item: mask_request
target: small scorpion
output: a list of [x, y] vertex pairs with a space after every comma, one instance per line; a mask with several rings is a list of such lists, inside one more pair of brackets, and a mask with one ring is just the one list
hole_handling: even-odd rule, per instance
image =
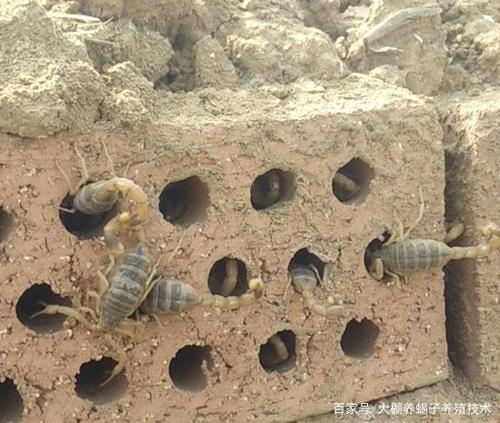
[[98, 215], [111, 211], [117, 203], [119, 195], [128, 196], [137, 204], [137, 210], [132, 214], [126, 212], [120, 213], [108, 222], [104, 228], [104, 235], [107, 246], [117, 256], [123, 253], [124, 248], [118, 237], [118, 233], [122, 230], [141, 225], [146, 221], [148, 213], [148, 202], [147, 197], [143, 190], [130, 179], [123, 177], [116, 177], [113, 164], [105, 144], [103, 141], [103, 149], [109, 163], [112, 176], [110, 179], [87, 183], [90, 179], [85, 160], [75, 144], [75, 151], [81, 162], [82, 176], [77, 184], [73, 184], [68, 176], [56, 160], [56, 165], [66, 181], [71, 195], [73, 209], [60, 208], [64, 211], [72, 213], [78, 211], [87, 215]]
[[343, 308], [343, 304], [337, 301], [332, 297], [328, 298], [329, 305], [319, 304], [315, 298], [314, 294], [317, 284], [321, 281], [317, 268], [312, 264], [306, 264], [294, 263], [289, 270], [289, 277], [294, 287], [303, 297], [305, 306], [314, 314], [324, 317], [330, 317]]
[[[377, 250], [370, 252], [368, 256], [369, 260], [368, 269], [375, 279], [382, 280], [384, 273], [393, 277], [396, 285], [400, 287], [400, 277], [413, 272], [438, 270], [452, 260], [467, 258], [477, 258], [485, 256], [500, 248], [500, 229], [492, 223], [481, 229], [481, 233], [486, 237], [486, 241], [477, 246], [459, 247], [460, 246], [450, 247], [444, 242], [428, 239], [409, 239], [409, 235], [423, 217], [425, 205], [421, 188], [420, 195], [421, 202], [418, 216], [413, 225], [404, 232], [402, 223], [398, 220], [396, 229], [392, 231], [389, 239]], [[463, 226], [454, 226], [444, 239], [448, 242], [458, 237], [463, 232]]]

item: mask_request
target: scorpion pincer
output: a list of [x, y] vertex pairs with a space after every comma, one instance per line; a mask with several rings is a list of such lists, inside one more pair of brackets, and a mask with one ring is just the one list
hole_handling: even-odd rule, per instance
[[294, 287], [302, 296], [306, 307], [314, 314], [325, 317], [329, 317], [337, 313], [343, 308], [343, 304], [337, 303], [331, 296], [329, 299], [330, 304], [326, 305], [318, 303], [314, 295], [319, 278], [319, 272], [313, 264], [304, 264], [294, 263], [289, 270], [289, 277]]
[[[380, 249], [370, 252], [370, 257], [369, 271], [377, 280], [381, 280], [385, 273], [393, 277], [398, 286], [400, 283], [399, 276], [405, 275], [414, 272], [438, 270], [450, 261], [466, 258], [477, 258], [485, 256], [500, 248], [500, 231], [497, 225], [490, 224], [481, 230], [482, 234], [486, 237], [486, 241], [479, 245], [463, 247], [457, 246], [451, 247], [443, 242], [430, 239], [408, 239], [410, 232], [419, 222], [423, 216], [424, 208], [423, 196], [421, 191], [421, 205], [419, 215], [414, 224], [404, 233], [401, 222], [398, 226], [398, 230], [394, 231], [388, 241], [383, 244]], [[452, 227], [453, 236], [447, 236], [448, 242], [460, 235], [463, 230], [463, 225], [459, 231]]]
[[[117, 357], [117, 363], [108, 379], [102, 385], [107, 383], [122, 371], [126, 362], [126, 355], [123, 349], [110, 336], [114, 333], [136, 339], [133, 333], [119, 327], [127, 317], [134, 313], [147, 296], [151, 287], [151, 283], [156, 273], [156, 266], [152, 266], [148, 251], [142, 242], [137, 242], [129, 248], [115, 261], [112, 255], [110, 264], [104, 273], [98, 271], [99, 281], [99, 292], [89, 291], [86, 296], [95, 298], [95, 308], [85, 307], [74, 308], [56, 305], [46, 305], [44, 309], [32, 316], [33, 317], [42, 314], [62, 314], [74, 319], [81, 323], [91, 331], [102, 331], [106, 333], [105, 340], [108, 345], [115, 350]], [[88, 320], [84, 313], [90, 315], [92, 321]]]
[[199, 304], [203, 306], [210, 306], [223, 309], [233, 310], [256, 303], [262, 297], [264, 284], [261, 279], [257, 278], [249, 280], [249, 291], [239, 296], [223, 296], [197, 292], [194, 287], [176, 279], [165, 277], [161, 277], [152, 282], [152, 288], [140, 308], [144, 312], [153, 316], [164, 314], [168, 315], [181, 313], [192, 309]]

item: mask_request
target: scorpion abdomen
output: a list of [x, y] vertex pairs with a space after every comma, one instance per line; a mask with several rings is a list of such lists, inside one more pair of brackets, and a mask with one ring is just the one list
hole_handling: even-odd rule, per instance
[[108, 279], [109, 287], [102, 299], [101, 310], [101, 322], [100, 324], [103, 329], [108, 329], [116, 327], [121, 321], [133, 313], [136, 309], [145, 289], [145, 285], [150, 269], [150, 262], [148, 250], [143, 244], [138, 243], [133, 246], [124, 253], [119, 259]]
[[380, 249], [380, 255], [385, 267], [394, 272], [399, 273], [424, 271], [441, 268], [449, 262], [453, 257], [452, 249], [443, 242], [427, 239], [410, 239], [385, 246]]
[[118, 196], [117, 192], [107, 188], [108, 181], [98, 181], [86, 185], [80, 188], [73, 198], [73, 205], [76, 210], [88, 215], [98, 215], [110, 211], [116, 203]]
[[191, 309], [201, 302], [201, 297], [195, 289], [190, 285], [175, 279], [162, 277], [154, 282], [154, 286], [141, 306], [142, 311], [149, 314], [178, 314]]

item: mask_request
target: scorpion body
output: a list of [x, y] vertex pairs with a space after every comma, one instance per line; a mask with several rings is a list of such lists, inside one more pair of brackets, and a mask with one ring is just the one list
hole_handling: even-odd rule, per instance
[[109, 286], [101, 297], [100, 312], [100, 327], [107, 330], [115, 328], [127, 317], [134, 313], [141, 302], [143, 294], [146, 289], [146, 285], [150, 272], [151, 264], [148, 252], [145, 246], [141, 243], [137, 243], [120, 256], [113, 269], [107, 279]]
[[263, 291], [263, 282], [259, 279], [253, 279], [249, 281], [249, 291], [240, 296], [230, 296], [226, 297], [219, 295], [214, 295], [205, 293], [199, 294], [191, 285], [175, 279], [165, 277], [161, 277], [153, 282], [153, 287], [140, 307], [142, 311], [150, 315], [167, 314], [178, 314], [182, 312], [190, 310], [199, 304], [229, 310], [233, 310], [254, 304], [262, 295]]
[[334, 304], [333, 298], [329, 300], [333, 303], [326, 305], [318, 303], [314, 295], [315, 290], [319, 279], [319, 275], [317, 270], [313, 264], [306, 265], [297, 263], [292, 266], [289, 271], [289, 276], [294, 287], [302, 296], [306, 307], [313, 313], [325, 317], [329, 317], [336, 313], [343, 308], [342, 304]]
[[495, 249], [495, 236], [489, 242], [481, 245], [469, 247], [450, 247], [443, 242], [430, 239], [410, 239], [384, 246], [379, 250], [374, 253], [374, 257], [380, 259], [386, 268], [395, 273], [402, 274], [413, 272], [439, 269], [446, 265], [450, 260], [456, 260], [466, 258], [477, 258], [485, 256], [489, 254]]

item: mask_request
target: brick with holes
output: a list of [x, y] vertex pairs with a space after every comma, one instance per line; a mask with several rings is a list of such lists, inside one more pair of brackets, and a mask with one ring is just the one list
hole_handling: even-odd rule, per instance
[[[364, 77], [352, 77], [325, 91], [294, 94], [283, 103], [265, 95], [248, 111], [215, 117], [202, 112], [186, 115], [180, 123], [157, 124], [127, 133], [99, 127], [84, 135], [64, 134], [28, 144], [5, 135], [0, 143], [1, 171], [0, 207], [14, 217], [14, 225], [2, 247], [0, 327], [10, 328], [0, 336], [0, 351], [7, 353], [0, 370], [13, 378], [24, 400], [29, 420], [66, 421], [76, 414], [107, 422], [118, 415], [122, 421], [143, 421], [145, 410], [152, 419], [179, 421], [288, 421], [332, 410], [335, 403], [364, 402], [436, 382], [448, 377], [442, 272], [415, 273], [400, 289], [370, 277], [364, 265], [365, 247], [386, 230], [397, 216], [408, 226], [418, 213], [420, 185], [426, 201], [425, 215], [412, 234], [422, 238], [444, 238], [444, 160], [441, 129], [434, 107], [424, 99]], [[64, 171], [77, 179], [79, 162], [72, 145], [75, 141], [87, 162], [91, 181], [109, 177], [101, 145], [105, 141], [118, 173], [124, 173], [146, 192], [154, 210], [143, 227], [152, 261], [164, 255], [158, 274], [188, 283], [201, 293], [240, 295], [248, 290], [249, 280], [259, 277], [265, 282], [265, 295], [254, 305], [229, 312], [197, 307], [182, 316], [161, 317], [163, 328], [150, 320], [137, 344], [129, 352], [124, 375], [129, 382], [122, 397], [102, 394], [118, 402], [106, 407], [92, 408], [91, 395], [75, 393], [75, 378], [83, 364], [109, 355], [99, 334], [89, 333], [77, 325], [68, 330], [58, 326], [52, 334], [37, 331], [18, 318], [15, 307], [20, 297], [35, 284], [46, 283], [56, 295], [85, 303], [85, 293], [97, 285], [96, 271], [107, 266], [107, 250], [97, 237], [107, 219], [65, 220], [59, 207], [69, 191], [53, 160], [56, 154]], [[343, 304], [327, 318], [308, 312], [301, 295], [289, 286], [288, 272], [296, 265], [314, 266], [319, 283], [313, 293], [316, 304]], [[29, 314], [43, 298], [31, 297], [31, 303], [18, 308]], [[191, 95], [175, 94], [179, 110], [184, 101], [192, 107]], [[165, 261], [183, 235], [181, 247], [170, 262]], [[105, 376], [97, 374], [86, 386], [96, 386]], [[227, 274], [230, 260], [237, 260], [230, 279]], [[43, 394], [44, 407], [36, 406], [36, 394]]]

